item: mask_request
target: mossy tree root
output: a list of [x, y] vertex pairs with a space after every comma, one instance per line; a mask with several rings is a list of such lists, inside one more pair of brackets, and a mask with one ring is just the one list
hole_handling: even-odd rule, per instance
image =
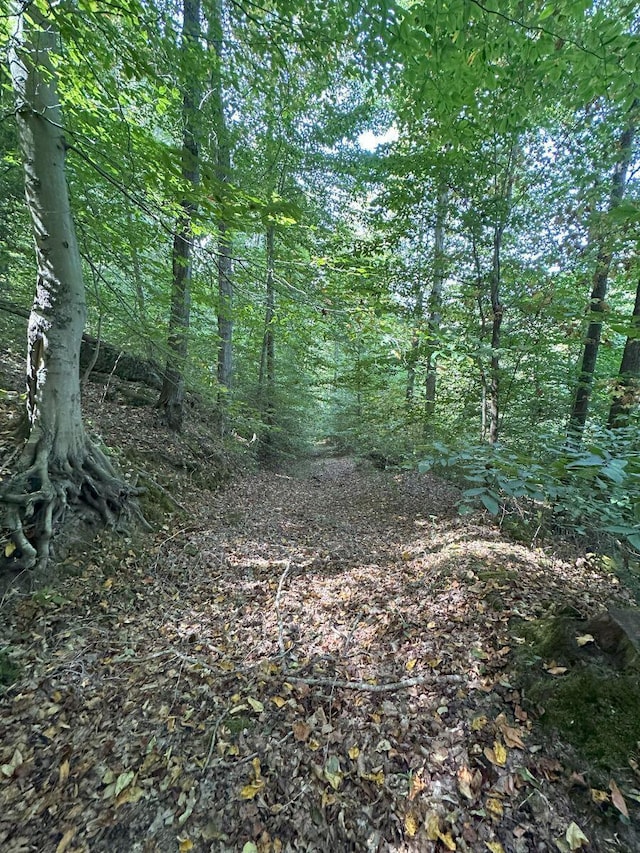
[[23, 452], [19, 471], [0, 488], [0, 523], [9, 536], [3, 554], [13, 570], [31, 569], [44, 570], [49, 558], [51, 539], [62, 524], [69, 511], [85, 517], [95, 516], [108, 526], [116, 527], [122, 519], [133, 515], [143, 521], [135, 499], [140, 491], [125, 482], [117, 473], [107, 456], [92, 442], [85, 437], [78, 450], [62, 459], [55, 458], [44, 436], [36, 438], [32, 435]]

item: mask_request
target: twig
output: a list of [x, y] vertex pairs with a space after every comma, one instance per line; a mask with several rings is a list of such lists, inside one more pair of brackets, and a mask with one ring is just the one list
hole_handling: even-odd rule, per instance
[[329, 678], [309, 678], [293, 676], [285, 674], [285, 680], [291, 682], [299, 682], [311, 685], [324, 686], [377, 693], [405, 689], [426, 683], [442, 682], [451, 683], [458, 683], [463, 681], [463, 676], [453, 675], [422, 676], [395, 682], [380, 684], [372, 684], [365, 682], [346, 681]]
[[288, 560], [284, 571], [281, 575], [275, 599], [275, 609], [278, 626], [278, 643], [282, 658], [286, 657], [286, 652], [283, 635], [283, 628], [280, 610], [280, 600], [284, 584], [291, 567], [291, 560]]
[[221, 715], [216, 720], [212, 733], [207, 757], [202, 768], [202, 775], [204, 775], [212, 756], [215, 745], [218, 730], [222, 722], [227, 715], [231, 706], [227, 706]]

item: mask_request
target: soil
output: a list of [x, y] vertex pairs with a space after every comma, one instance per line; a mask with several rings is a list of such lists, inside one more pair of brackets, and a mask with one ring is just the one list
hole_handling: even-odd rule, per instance
[[[375, 469], [371, 463], [319, 454], [289, 473], [241, 471], [207, 431], [206, 419], [193, 423], [181, 440], [162, 430], [151, 407], [104, 394], [98, 385], [87, 389], [90, 427], [101, 433], [131, 477], [147, 482], [155, 531], [123, 537], [103, 530], [59, 553], [61, 573], [50, 587], [33, 592], [6, 591], [2, 603], [2, 650], [9, 674], [0, 697], [0, 849], [5, 853], [228, 851], [270, 853], [282, 851], [487, 851], [637, 851], [638, 799], [637, 755], [602, 781], [564, 742], [541, 726], [542, 707], [528, 702], [517, 651], [527, 641], [517, 626], [564, 611], [586, 621], [607, 607], [634, 604], [615, 577], [587, 558], [509, 541], [488, 516], [458, 517], [456, 489], [430, 475]], [[549, 680], [564, 676], [553, 659], [530, 662]]]

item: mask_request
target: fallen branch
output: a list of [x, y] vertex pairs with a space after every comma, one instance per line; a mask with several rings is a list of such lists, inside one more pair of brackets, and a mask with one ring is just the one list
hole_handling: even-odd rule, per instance
[[285, 675], [286, 681], [302, 683], [319, 686], [338, 687], [345, 689], [378, 693], [405, 689], [427, 683], [441, 682], [450, 683], [459, 683], [464, 680], [462, 676], [449, 674], [416, 677], [396, 682], [377, 684], [373, 684], [366, 682], [361, 682], [338, 680], [331, 678], [309, 678]]
[[281, 655], [283, 659], [286, 655], [286, 651], [284, 643], [283, 628], [280, 610], [280, 600], [284, 584], [291, 567], [291, 561], [288, 560], [280, 579], [275, 599], [275, 609], [278, 626], [278, 643]]

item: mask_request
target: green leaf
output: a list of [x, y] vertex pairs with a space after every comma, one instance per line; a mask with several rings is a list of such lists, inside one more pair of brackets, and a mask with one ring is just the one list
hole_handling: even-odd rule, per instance
[[481, 500], [484, 505], [489, 512], [493, 515], [497, 515], [500, 510], [500, 505], [496, 499], [491, 495], [486, 493], [481, 496]]

